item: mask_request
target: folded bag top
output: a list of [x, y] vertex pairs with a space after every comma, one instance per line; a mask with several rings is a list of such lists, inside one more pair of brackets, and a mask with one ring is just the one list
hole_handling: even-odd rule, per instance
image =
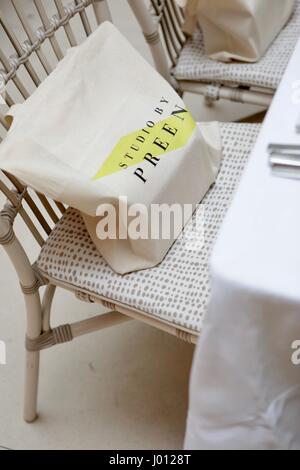
[[186, 34], [191, 34], [198, 23], [203, 32], [206, 52], [209, 57], [216, 60], [227, 62], [234, 60], [249, 62], [259, 61], [278, 34], [288, 21], [293, 11], [295, 4], [295, 0], [176, 0], [181, 7], [185, 7], [186, 18], [184, 28]]
[[[14, 175], [30, 187], [56, 200], [71, 206], [81, 211], [91, 237], [102, 255], [115, 271], [122, 274], [157, 265], [164, 257], [190, 216], [183, 214], [182, 223], [167, 237], [161, 236], [159, 229], [149, 216], [152, 205], [166, 204], [168, 208], [175, 202], [182, 208], [187, 204], [194, 209], [204, 196], [216, 177], [221, 159], [221, 145], [218, 123], [205, 123], [197, 125], [182, 100], [175, 91], [139, 54], [111, 23], [105, 22], [80, 46], [70, 49], [65, 57], [51, 74], [24, 104], [13, 106], [7, 116], [14, 120], [4, 141], [0, 146], [0, 168]], [[120, 209], [140, 203], [143, 220], [149, 224], [148, 238], [132, 236], [128, 222], [128, 211]], [[109, 204], [115, 210], [115, 223], [118, 230], [108, 230], [107, 237], [98, 235], [99, 221], [104, 227], [109, 210], [105, 205]], [[160, 234], [156, 237], [151, 237], [152, 229]], [[129, 222], [137, 223], [132, 214]]]

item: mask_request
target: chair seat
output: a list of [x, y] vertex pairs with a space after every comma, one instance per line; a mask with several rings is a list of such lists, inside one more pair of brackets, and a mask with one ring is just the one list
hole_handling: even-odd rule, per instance
[[255, 124], [221, 124], [221, 129], [223, 148], [223, 158], [220, 171], [216, 182], [211, 188], [200, 205], [193, 218], [197, 217], [197, 227], [204, 226], [204, 230], [197, 232], [195, 237], [191, 236], [193, 224], [191, 220], [186, 229], [187, 237], [176, 241], [160, 265], [150, 269], [125, 275], [116, 274], [108, 265], [96, 249], [88, 234], [80, 213], [72, 208], [68, 210], [53, 230], [42, 249], [36, 266], [48, 279], [62, 283], [75, 290], [82, 290], [119, 303], [160, 319], [196, 332], [200, 331], [203, 317], [210, 297], [210, 281], [208, 267], [209, 256], [221, 223], [228, 208], [253, 145], [257, 137], [260, 126]]
[[291, 18], [285, 27], [279, 34], [266, 53], [258, 63], [245, 63], [239, 62], [223, 63], [212, 60], [206, 57], [202, 31], [198, 30], [195, 32], [192, 38], [188, 40], [182, 51], [179, 59], [177, 65], [174, 70], [174, 74], [177, 80], [185, 80], [221, 84], [232, 86], [240, 85], [250, 87], [261, 87], [276, 90], [279, 84], [296, 44], [300, 34], [300, 1], [297, 0], [297, 5]]

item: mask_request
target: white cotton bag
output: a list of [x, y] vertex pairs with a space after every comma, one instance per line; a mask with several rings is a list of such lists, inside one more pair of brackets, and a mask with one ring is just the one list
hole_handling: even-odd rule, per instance
[[[0, 168], [14, 175], [27, 185], [55, 200], [71, 206], [81, 211], [91, 237], [102, 255], [115, 271], [122, 274], [151, 267], [160, 263], [187, 221], [184, 217], [181, 226], [169, 239], [157, 238], [136, 239], [130, 235], [126, 211], [120, 211], [120, 196], [122, 205], [142, 204], [144, 215], [150, 222], [149, 213], [152, 204], [188, 204], [195, 208], [216, 178], [221, 158], [221, 144], [218, 123], [196, 124], [182, 100], [174, 90], [139, 54], [111, 23], [105, 22], [81, 45], [71, 49], [51, 74], [24, 104], [14, 106], [8, 115], [13, 121], [5, 140], [0, 146]], [[118, 230], [115, 238], [99, 239], [97, 228], [107, 214], [103, 212], [103, 204], [109, 204], [116, 210], [117, 229], [122, 228], [122, 236]], [[128, 221], [135, 220], [132, 214]]]

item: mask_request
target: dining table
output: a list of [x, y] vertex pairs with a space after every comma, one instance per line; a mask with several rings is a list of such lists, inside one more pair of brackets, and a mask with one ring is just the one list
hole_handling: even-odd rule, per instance
[[[259, 450], [300, 449], [300, 136], [299, 132], [300, 102], [300, 40], [296, 46], [287, 68], [262, 125], [257, 141], [252, 151], [240, 182], [215, 244], [210, 261], [211, 285], [211, 299], [194, 356], [190, 382], [189, 405], [185, 443], [185, 449], [246, 449]], [[276, 157], [278, 165], [271, 164], [275, 149], [282, 149]], [[289, 165], [289, 158], [293, 159], [293, 164]]]

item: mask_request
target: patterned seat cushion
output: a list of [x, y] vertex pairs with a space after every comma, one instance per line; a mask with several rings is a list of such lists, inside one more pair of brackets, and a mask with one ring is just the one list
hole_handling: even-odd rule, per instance
[[192, 237], [192, 220], [186, 228], [186, 236], [177, 240], [159, 266], [146, 270], [125, 275], [119, 275], [112, 271], [96, 249], [87, 232], [81, 216], [75, 209], [69, 209], [55, 227], [41, 251], [37, 264], [42, 273], [47, 277], [104, 297], [175, 324], [199, 332], [210, 295], [210, 281], [208, 269], [208, 259], [221, 223], [227, 210], [252, 147], [257, 137], [260, 126], [255, 124], [221, 124], [223, 151], [222, 165], [216, 182], [207, 194], [194, 215], [193, 221], [197, 219], [199, 231]]
[[212, 60], [206, 57], [202, 32], [198, 29], [190, 40], [188, 40], [181, 53], [178, 63], [174, 70], [175, 77], [179, 80], [185, 80], [209, 82], [231, 85], [256, 86], [276, 90], [282, 77], [291, 55], [294, 49], [300, 34], [300, 0], [297, 0], [297, 4], [292, 17], [285, 27], [279, 34], [262, 59], [256, 63], [245, 63], [239, 62], [223, 63]]

